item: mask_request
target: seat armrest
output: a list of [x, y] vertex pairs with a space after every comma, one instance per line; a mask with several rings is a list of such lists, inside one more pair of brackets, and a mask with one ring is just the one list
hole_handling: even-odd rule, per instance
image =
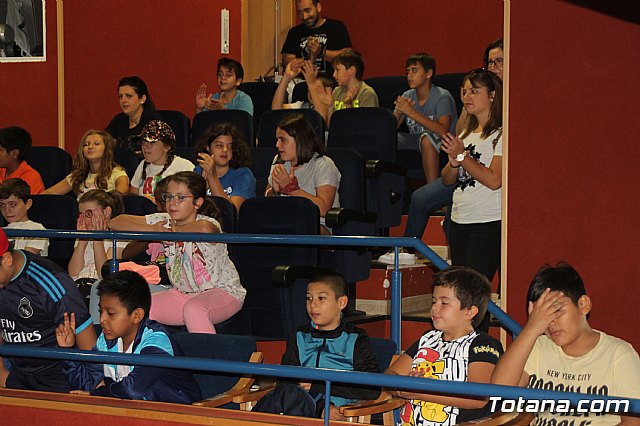
[[366, 416], [374, 414], [381, 413], [405, 406], [406, 400], [402, 398], [393, 397], [388, 392], [382, 391], [380, 397], [375, 400], [362, 401], [355, 404], [349, 404], [339, 407], [340, 413], [346, 417], [353, 417]]
[[398, 175], [405, 176], [407, 172], [407, 168], [399, 164], [386, 161], [382, 160], [367, 160], [365, 164], [365, 177], [377, 177], [384, 172]]
[[313, 277], [317, 275], [331, 272], [329, 269], [321, 267], [308, 265], [278, 265], [272, 270], [271, 277], [271, 281], [273, 286], [278, 288], [291, 287], [297, 279]]
[[368, 223], [374, 224], [377, 218], [376, 214], [371, 212], [344, 208], [332, 208], [325, 214], [325, 224], [331, 228], [342, 228], [347, 222], [352, 221]]

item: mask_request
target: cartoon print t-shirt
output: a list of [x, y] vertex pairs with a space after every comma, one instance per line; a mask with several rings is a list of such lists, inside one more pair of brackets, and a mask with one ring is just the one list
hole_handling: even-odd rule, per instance
[[165, 165], [157, 165], [150, 163], [147, 164], [146, 169], [146, 176], [143, 182], [142, 171], [146, 162], [142, 161], [137, 168], [131, 181], [131, 186], [138, 189], [138, 194], [154, 200], [154, 191], [158, 182], [164, 178], [172, 175], [181, 171], [193, 171], [195, 166], [192, 162], [181, 157], [175, 156], [172, 162], [164, 171], [161, 175], [158, 175]]
[[[422, 372], [425, 378], [435, 380], [467, 381], [468, 367], [472, 362], [487, 362], [495, 365], [503, 352], [500, 342], [485, 333], [474, 331], [469, 334], [452, 341], [447, 341], [442, 338], [443, 332], [438, 330], [430, 330], [404, 352], [413, 358], [412, 369]], [[420, 426], [443, 425], [447, 426], [482, 417], [488, 414], [489, 404], [481, 409], [462, 409], [426, 401], [416, 400], [409, 400], [401, 412], [401, 426]]]

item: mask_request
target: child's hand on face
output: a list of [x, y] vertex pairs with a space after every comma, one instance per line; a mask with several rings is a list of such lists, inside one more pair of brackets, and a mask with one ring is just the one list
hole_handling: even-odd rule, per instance
[[529, 318], [526, 326], [536, 332], [536, 336], [544, 333], [552, 322], [566, 312], [566, 306], [570, 300], [559, 291], [552, 291], [547, 288], [542, 294], [536, 302], [529, 302], [528, 310], [529, 314]]
[[72, 313], [70, 317], [65, 311], [63, 318], [63, 323], [58, 325], [56, 332], [56, 339], [59, 347], [65, 348], [74, 347], [75, 345], [75, 330], [76, 322], [74, 313]]
[[93, 213], [91, 220], [91, 230], [108, 230], [108, 221], [102, 209], [96, 209]]

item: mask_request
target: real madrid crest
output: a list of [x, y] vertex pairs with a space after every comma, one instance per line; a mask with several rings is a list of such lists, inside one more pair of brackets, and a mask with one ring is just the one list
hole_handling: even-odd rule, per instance
[[20, 303], [18, 307], [18, 312], [21, 317], [26, 319], [31, 317], [33, 314], [33, 309], [30, 304], [30, 302], [26, 297], [22, 297], [24, 298], [21, 298]]

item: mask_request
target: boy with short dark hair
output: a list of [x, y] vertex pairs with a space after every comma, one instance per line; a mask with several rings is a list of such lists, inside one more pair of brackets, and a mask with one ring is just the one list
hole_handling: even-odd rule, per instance
[[217, 69], [217, 80], [220, 91], [216, 93], [207, 95], [207, 86], [203, 83], [199, 88], [196, 95], [196, 113], [209, 110], [219, 110], [223, 109], [238, 110], [243, 110], [253, 115], [254, 108], [252, 100], [249, 95], [237, 89], [242, 82], [244, 75], [244, 71], [241, 63], [231, 58], [224, 57], [218, 60]]
[[[343, 320], [341, 311], [347, 306], [348, 298], [346, 294], [347, 285], [345, 279], [338, 273], [332, 272], [314, 277], [308, 284], [306, 306], [311, 322], [299, 328], [292, 339], [288, 343], [280, 364], [286, 365], [347, 370], [366, 372], [379, 372], [379, 366], [368, 336], [365, 331]], [[331, 407], [330, 418], [334, 420], [344, 420], [337, 407], [354, 401], [376, 399], [380, 393], [380, 389], [351, 385], [334, 384], [331, 388]], [[324, 405], [325, 383], [300, 383], [313, 396], [319, 409], [317, 413], [320, 417]]]
[[436, 74], [436, 61], [432, 56], [426, 53], [417, 53], [406, 59], [406, 72], [408, 84], [411, 89], [396, 98], [394, 114], [397, 120], [398, 128], [404, 121], [409, 129], [409, 133], [398, 133], [398, 149], [415, 150], [421, 152], [423, 167], [427, 183], [439, 178], [439, 154], [441, 142], [441, 136], [449, 132], [455, 135], [455, 127], [457, 120], [457, 114], [455, 102], [451, 93], [441, 87], [433, 85], [433, 79]]
[[[29, 185], [23, 180], [19, 178], [11, 178], [0, 184], [0, 211], [7, 222], [7, 229], [47, 230], [42, 224], [30, 220], [28, 216], [28, 210], [32, 207], [32, 202]], [[48, 238], [24, 237], [17, 237], [12, 240], [14, 249], [22, 249], [44, 257], [48, 256], [48, 250], [49, 242]]]
[[31, 147], [32, 143], [31, 135], [24, 129], [19, 127], [8, 127], [0, 130], [0, 183], [10, 178], [20, 178], [27, 182], [30, 188], [32, 194], [38, 194], [45, 190], [44, 185], [40, 174], [25, 161]]
[[[163, 326], [149, 318], [151, 295], [146, 280], [136, 272], [128, 271], [120, 271], [98, 283], [98, 293], [100, 297], [100, 323], [102, 331], [93, 350], [107, 352], [170, 356], [183, 355]], [[138, 399], [189, 404], [201, 398], [200, 389], [189, 371], [140, 366], [86, 363], [71, 361], [65, 361], [65, 373], [73, 389], [71, 393], [131, 399]], [[70, 316], [64, 313], [64, 323], [57, 328], [57, 338], [59, 347], [73, 347], [75, 343], [75, 318], [73, 312]]]
[[[546, 265], [539, 270], [530, 285], [527, 298], [528, 302], [529, 319], [522, 331], [507, 350], [494, 371], [491, 379], [491, 383], [542, 389], [548, 389], [619, 397], [640, 398], [640, 357], [629, 343], [591, 328], [586, 317], [592, 309], [592, 302], [585, 289], [583, 280], [575, 269], [567, 263], [561, 263], [555, 266]], [[600, 425], [629, 424], [640, 424], [640, 417], [622, 417], [616, 414], [592, 413], [556, 413], [545, 411], [537, 415], [535, 424], [596, 424]]]
[[353, 50], [346, 50], [334, 58], [333, 63], [334, 71], [333, 76], [337, 83], [337, 85], [332, 92], [331, 101], [327, 96], [320, 92], [317, 87], [307, 80], [310, 88], [316, 88], [311, 94], [316, 109], [323, 115], [327, 124], [329, 123], [331, 115], [335, 111], [347, 108], [372, 107], [378, 107], [379, 103], [377, 95], [373, 89], [363, 81], [364, 67], [364, 59], [359, 53]]
[[[438, 272], [434, 277], [433, 302], [431, 308], [431, 312], [434, 329], [426, 332], [421, 338], [412, 345], [384, 373], [444, 380], [467, 382], [488, 383], [494, 367], [503, 351], [500, 342], [487, 334], [474, 329], [484, 318], [491, 292], [491, 286], [486, 277], [470, 268], [457, 266]], [[452, 425], [489, 415], [489, 406], [485, 399], [424, 393], [416, 391], [391, 390], [392, 394], [408, 400], [401, 414], [402, 424], [429, 425]]]

